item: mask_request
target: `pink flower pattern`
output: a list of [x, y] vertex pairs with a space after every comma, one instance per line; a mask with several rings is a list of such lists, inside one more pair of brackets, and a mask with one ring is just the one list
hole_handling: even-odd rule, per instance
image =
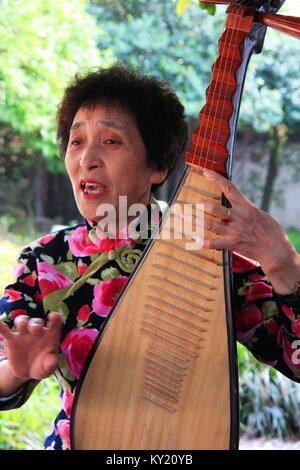
[[[16, 281], [5, 289], [3, 298], [0, 302], [0, 313], [12, 327], [15, 316], [27, 313], [31, 316], [44, 315], [42, 300], [48, 295], [71, 286], [85, 274], [95, 255], [104, 251], [109, 253], [125, 246], [129, 249], [138, 247], [141, 252], [145, 245], [128, 237], [112, 240], [104, 236], [96, 238], [94, 230], [85, 223], [64, 231], [42, 237], [38, 242], [25, 249], [20, 256], [20, 261], [15, 271]], [[92, 275], [91, 282], [84, 283], [80, 291], [66, 299], [63, 306], [66, 321], [62, 336], [60, 353], [63, 357], [60, 368], [62, 393], [61, 398], [62, 408], [55, 421], [53, 432], [45, 441], [45, 448], [51, 449], [70, 448], [70, 419], [75, 391], [85, 364], [101, 328], [127, 281], [129, 273], [122, 270], [116, 262], [114, 256], [110, 256], [106, 265]], [[263, 362], [275, 367], [294, 378], [294, 371], [300, 368], [293, 359], [297, 351], [292, 343], [294, 339], [300, 338], [300, 306], [282, 305], [274, 296], [272, 289], [256, 262], [233, 252], [233, 265], [236, 307], [234, 313], [238, 340], [249, 348]], [[261, 340], [267, 336], [276, 352], [273, 357], [266, 357]], [[278, 312], [265, 308], [272, 303], [276, 304]], [[68, 263], [65, 268], [58, 270], [64, 262]]]
[[69, 367], [74, 376], [79, 379], [82, 370], [85, 362], [88, 356], [93, 344], [95, 340], [98, 335], [98, 331], [96, 329], [78, 328], [80, 329], [71, 330], [67, 335], [63, 341], [61, 345], [61, 349], [65, 357]]
[[127, 281], [127, 277], [124, 276], [110, 280], [104, 281], [96, 286], [94, 289], [94, 298], [92, 304], [92, 306], [96, 314], [105, 317], [108, 315], [117, 298], [122, 290]]
[[247, 342], [254, 334], [257, 329], [261, 326], [264, 320], [264, 317], [260, 309], [254, 304], [249, 304], [240, 310], [236, 311], [235, 318], [235, 323], [237, 331], [237, 340], [243, 344]]
[[92, 254], [100, 253], [104, 251], [108, 252], [114, 250], [118, 247], [126, 245], [129, 247], [134, 247], [134, 241], [130, 238], [121, 238], [111, 239], [104, 235], [101, 239], [98, 235], [94, 242], [90, 237], [86, 226], [82, 226], [77, 228], [69, 238], [68, 242], [73, 255], [81, 257], [88, 256]]
[[43, 297], [51, 293], [64, 288], [72, 285], [72, 281], [66, 276], [55, 269], [51, 264], [44, 262], [40, 262], [38, 266], [38, 272], [39, 284], [41, 292]]

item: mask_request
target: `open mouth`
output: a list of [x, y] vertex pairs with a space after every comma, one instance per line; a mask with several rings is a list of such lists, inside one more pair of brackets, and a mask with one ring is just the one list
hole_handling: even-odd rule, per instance
[[95, 195], [93, 196], [102, 195], [105, 191], [106, 193], [107, 189], [106, 186], [100, 183], [95, 181], [85, 180], [81, 180], [80, 183], [80, 188], [82, 192], [86, 195]]

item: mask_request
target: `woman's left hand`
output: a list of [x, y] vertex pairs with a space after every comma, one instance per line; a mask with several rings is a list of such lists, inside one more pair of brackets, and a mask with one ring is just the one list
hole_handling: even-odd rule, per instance
[[283, 228], [267, 213], [258, 208], [242, 194], [234, 184], [216, 172], [205, 170], [204, 175], [209, 181], [215, 184], [224, 194], [230, 203], [230, 210], [221, 205], [204, 201], [204, 212], [216, 217], [204, 220], [204, 229], [220, 236], [213, 239], [206, 238], [204, 233], [204, 248], [217, 249], [225, 249], [237, 252], [242, 255], [258, 261], [267, 276], [272, 277], [275, 273], [288, 271], [296, 269], [295, 277], [298, 277], [295, 282], [300, 280], [300, 259], [295, 249], [289, 240]]

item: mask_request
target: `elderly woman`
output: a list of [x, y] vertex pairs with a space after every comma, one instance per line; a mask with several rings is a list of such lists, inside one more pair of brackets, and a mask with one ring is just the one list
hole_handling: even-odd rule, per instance
[[[119, 211], [120, 197], [127, 196], [127, 206], [137, 203], [143, 204], [151, 216], [150, 205], [156, 204], [151, 195], [151, 190], [162, 183], [176, 165], [186, 144], [187, 134], [183, 108], [173, 91], [165, 84], [154, 78], [140, 76], [137, 72], [117, 66], [77, 78], [66, 90], [58, 112], [58, 141], [72, 185], [77, 205], [85, 221], [80, 224], [43, 237], [24, 249], [20, 255], [15, 282], [7, 287], [0, 303], [1, 322], [0, 327], [4, 347], [0, 369], [0, 408], [5, 410], [21, 406], [27, 399], [38, 382], [54, 373], [61, 386], [62, 408], [55, 421], [53, 432], [45, 441], [45, 449], [69, 449], [69, 423], [74, 393], [85, 360], [117, 296], [121, 291], [134, 266], [122, 262], [122, 250], [132, 250], [139, 258], [148, 240], [127, 232], [123, 221], [116, 217], [116, 235], [113, 239], [107, 235], [103, 214], [98, 211], [105, 204]], [[233, 184], [214, 172], [205, 172], [206, 177], [216, 182], [232, 204], [231, 224], [211, 223], [206, 229], [222, 235], [216, 240], [205, 240], [204, 244], [207, 248], [228, 249], [238, 253], [233, 260], [237, 337], [261, 360], [269, 363], [293, 380], [299, 380], [299, 366], [291, 345], [299, 336], [300, 330], [297, 318], [300, 313], [300, 297], [297, 289], [300, 278], [300, 259], [281, 227], [269, 216], [263, 213], [244, 198]], [[227, 209], [207, 203], [205, 211], [222, 218], [226, 217]], [[248, 258], [256, 259], [260, 265]]]

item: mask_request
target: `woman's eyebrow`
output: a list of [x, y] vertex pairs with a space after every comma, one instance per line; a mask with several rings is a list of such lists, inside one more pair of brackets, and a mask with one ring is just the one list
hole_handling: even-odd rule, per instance
[[105, 126], [110, 127], [121, 130], [122, 130], [126, 129], [120, 124], [115, 121], [111, 120], [102, 120], [98, 122]]
[[[113, 120], [103, 120], [99, 121], [100, 124], [105, 126], [121, 130], [125, 130], [125, 127]], [[71, 131], [75, 130], [86, 125], [87, 124], [83, 121], [80, 121], [75, 123], [71, 126], [70, 131]]]
[[83, 126], [85, 126], [85, 122], [81, 121], [83, 122], [77, 122], [72, 125], [70, 129], [70, 131], [77, 129]]

